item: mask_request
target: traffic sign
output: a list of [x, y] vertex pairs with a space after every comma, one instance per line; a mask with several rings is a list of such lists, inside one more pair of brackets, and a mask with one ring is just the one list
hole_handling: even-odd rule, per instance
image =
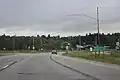
[[104, 51], [106, 49], [103, 47], [98, 47], [100, 46], [96, 47], [93, 49], [96, 51]]

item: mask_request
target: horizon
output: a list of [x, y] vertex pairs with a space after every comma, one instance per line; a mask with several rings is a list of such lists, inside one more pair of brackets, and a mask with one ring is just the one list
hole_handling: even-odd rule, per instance
[[[86, 35], [93, 34], [91, 35], [95, 34], [99, 34], [97, 33], [86, 33], [87, 34], [84, 35], [79, 35], [81, 34], [76, 35], [72, 35], [64, 36], [58, 35], [54, 35], [48, 34], [44, 36], [48, 37], [46, 36], [50, 35], [50, 37], [54, 37], [58, 36], [63, 37], [69, 37], [73, 36], [71, 37], [76, 36], [87, 36], [85, 35], [88, 34]], [[12, 37], [14, 36], [21, 37], [23, 36], [28, 37], [26, 36], [31, 37], [37, 37], [37, 35], [41, 36], [45, 34], [39, 35], [41, 34], [33, 35], [13, 35], [3, 34], [1, 35], [0, 36], [4, 36], [3, 35]], [[112, 33], [98, 33], [100, 34], [109, 35], [107, 34], [113, 35], [111, 34], [119, 33], [120, 35], [120, 32], [116, 32]]]

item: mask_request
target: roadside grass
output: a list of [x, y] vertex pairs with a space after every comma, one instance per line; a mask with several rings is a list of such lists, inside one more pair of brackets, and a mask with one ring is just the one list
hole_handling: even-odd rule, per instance
[[[0, 54], [4, 53], [8, 54], [11, 53], [9, 54], [14, 53], [16, 54], [17, 53], [36, 53], [47, 52], [51, 52], [51, 50], [45, 50], [41, 51], [33, 50], [0, 50]], [[56, 50], [59, 52], [65, 52], [65, 50]]]
[[[91, 54], [90, 52], [86, 51], [80, 51], [82, 52], [78, 51], [73, 51], [71, 52], [67, 53], [69, 54], [65, 53], [62, 55], [67, 56], [73, 57], [82, 58], [90, 60], [94, 60], [97, 61], [110, 63], [115, 64], [120, 64], [120, 57], [111, 55], [112, 54], [107, 55], [109, 54], [106, 54], [102, 55], [104, 54], [96, 55], [98, 54], [94, 55], [96, 54]], [[117, 53], [116, 52], [116, 54], [117, 54]]]
[[28, 50], [14, 50], [16, 51], [10, 50], [0, 50], [0, 54], [4, 54], [2, 53], [7, 54], [9, 54], [14, 53], [12, 54], [21, 53], [36, 53], [36, 51]]

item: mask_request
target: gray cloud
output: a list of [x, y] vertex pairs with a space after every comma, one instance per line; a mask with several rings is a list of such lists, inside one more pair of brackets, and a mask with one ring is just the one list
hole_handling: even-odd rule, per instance
[[96, 6], [99, 6], [100, 10], [100, 16], [101, 30], [104, 30], [102, 31], [107, 32], [108, 29], [104, 28], [104, 26], [108, 26], [106, 27], [109, 28], [111, 32], [114, 32], [116, 30], [120, 29], [120, 27], [116, 27], [113, 31], [110, 28], [114, 27], [114, 25], [119, 26], [118, 24], [120, 23], [120, 5], [119, 7], [120, 1], [118, 0], [0, 0], [0, 30], [3, 31], [3, 29], [5, 33], [9, 33], [13, 34], [13, 32], [15, 32], [22, 35], [23, 33], [20, 31], [31, 31], [31, 33], [29, 32], [26, 34], [33, 34], [37, 32], [49, 33], [53, 33], [57, 34], [62, 33], [77, 33], [94, 32], [96, 29], [96, 20], [91, 19], [84, 16], [66, 16], [64, 15], [75, 14], [85, 14], [89, 16], [96, 17]]

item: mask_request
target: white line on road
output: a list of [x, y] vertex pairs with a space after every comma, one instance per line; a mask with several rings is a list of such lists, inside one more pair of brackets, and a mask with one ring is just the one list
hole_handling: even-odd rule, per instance
[[4, 69], [10, 66], [8, 65], [7, 65], [3, 67]]

